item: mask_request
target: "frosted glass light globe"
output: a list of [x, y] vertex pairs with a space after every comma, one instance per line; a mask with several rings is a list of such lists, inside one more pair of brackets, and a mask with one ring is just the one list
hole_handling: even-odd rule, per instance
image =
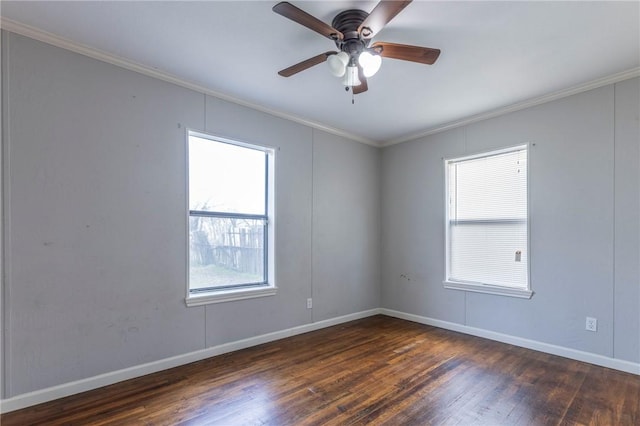
[[343, 79], [343, 85], [351, 87], [359, 86], [361, 83], [358, 76], [358, 70], [357, 66], [349, 66], [347, 67], [346, 68], [346, 72]]
[[358, 61], [360, 65], [363, 69], [363, 73], [366, 78], [370, 77], [376, 74], [379, 69], [380, 69], [382, 60], [381, 56], [376, 54], [374, 55], [367, 51], [363, 51], [359, 56]]
[[341, 53], [331, 55], [327, 58], [327, 62], [330, 70], [332, 74], [336, 77], [342, 77], [345, 73], [347, 64], [349, 60], [349, 55], [345, 52], [339, 52]]

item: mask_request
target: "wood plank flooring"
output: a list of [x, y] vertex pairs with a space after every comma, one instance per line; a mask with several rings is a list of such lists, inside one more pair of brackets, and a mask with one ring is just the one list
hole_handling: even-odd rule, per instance
[[640, 425], [640, 376], [625, 373], [500, 343], [384, 316], [376, 316], [238, 351], [0, 416], [1, 426], [22, 425], [225, 425], [475, 425]]

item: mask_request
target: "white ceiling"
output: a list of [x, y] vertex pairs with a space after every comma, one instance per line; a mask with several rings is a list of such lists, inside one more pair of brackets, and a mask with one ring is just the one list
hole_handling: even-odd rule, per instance
[[[379, 40], [437, 48], [443, 50], [437, 62], [430, 66], [386, 58], [378, 74], [369, 79], [369, 91], [356, 96], [354, 106], [338, 79], [330, 75], [327, 65], [321, 64], [289, 78], [278, 77], [277, 71], [305, 59], [335, 48], [331, 41], [271, 11], [277, 1], [161, 1], [37, 2], [2, 1], [3, 26], [10, 29], [25, 25], [173, 76], [216, 93], [286, 116], [375, 144], [402, 140], [471, 117], [624, 72], [637, 73], [640, 62], [640, 2], [550, 2], [414, 1], [375, 37]], [[292, 1], [295, 5], [329, 24], [338, 12], [351, 7], [371, 12], [377, 1]]]

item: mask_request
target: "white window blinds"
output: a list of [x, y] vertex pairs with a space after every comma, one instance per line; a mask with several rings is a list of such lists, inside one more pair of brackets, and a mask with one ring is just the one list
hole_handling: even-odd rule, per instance
[[528, 220], [527, 197], [527, 150], [525, 145], [515, 148], [447, 161], [447, 197], [448, 201], [447, 218], [447, 282], [473, 283], [523, 289], [528, 289]]

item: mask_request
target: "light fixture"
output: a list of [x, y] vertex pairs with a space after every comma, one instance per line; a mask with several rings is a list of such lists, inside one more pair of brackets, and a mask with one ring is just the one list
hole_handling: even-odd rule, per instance
[[328, 65], [332, 74], [336, 77], [341, 77], [345, 75], [347, 65], [349, 61], [349, 54], [343, 51], [337, 54], [330, 55], [327, 60]]
[[350, 54], [345, 51], [330, 55], [327, 60], [330, 71], [335, 77], [342, 77], [343, 86], [352, 87], [361, 85], [361, 81], [359, 77], [359, 66], [362, 70], [362, 75], [367, 78], [375, 75], [381, 66], [382, 58], [375, 50], [367, 49], [359, 52], [355, 51]]
[[381, 56], [378, 54], [373, 54], [366, 50], [359, 54], [358, 61], [363, 70], [363, 75], [368, 78], [376, 74], [379, 69], [380, 69], [382, 60]]

